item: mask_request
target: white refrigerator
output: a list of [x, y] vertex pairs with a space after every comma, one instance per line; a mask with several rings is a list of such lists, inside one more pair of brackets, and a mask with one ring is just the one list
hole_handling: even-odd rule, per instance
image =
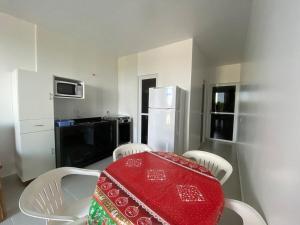
[[185, 91], [177, 86], [172, 86], [168, 87], [149, 88], [149, 107], [148, 130], [148, 145], [156, 151], [160, 151], [173, 152], [180, 154], [184, 152], [184, 138], [185, 104]]

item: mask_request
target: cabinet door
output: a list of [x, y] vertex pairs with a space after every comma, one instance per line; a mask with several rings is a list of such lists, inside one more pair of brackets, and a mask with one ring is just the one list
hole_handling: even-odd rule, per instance
[[53, 130], [49, 131], [44, 131], [32, 133], [22, 134], [21, 137], [22, 149], [20, 153], [22, 160], [22, 180], [25, 181], [35, 178], [40, 175], [46, 172], [55, 168], [55, 150], [54, 131]]
[[17, 85], [18, 97], [17, 101], [19, 112], [19, 120], [37, 119], [54, 118], [53, 99], [53, 76], [29, 71], [22, 70], [18, 70], [17, 79]]
[[113, 126], [113, 122], [108, 121], [110, 122], [105, 122], [95, 123], [94, 126], [94, 138], [95, 148], [97, 156], [101, 156], [103, 157], [111, 155], [116, 146], [116, 132]]

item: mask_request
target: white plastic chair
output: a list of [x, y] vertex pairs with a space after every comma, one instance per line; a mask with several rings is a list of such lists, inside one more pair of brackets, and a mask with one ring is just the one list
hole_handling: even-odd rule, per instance
[[120, 156], [122, 157], [133, 154], [148, 151], [152, 151], [152, 150], [148, 145], [142, 144], [138, 144], [134, 143], [132, 144], [125, 144], [120, 146], [114, 150], [113, 155], [113, 161], [115, 161], [120, 158]]
[[232, 210], [238, 214], [242, 219], [243, 221], [243, 225], [267, 225], [267, 224], [259, 213], [253, 208], [249, 205], [243, 202], [237, 200], [229, 199], [225, 199], [225, 207]]
[[87, 222], [88, 218], [86, 217], [82, 218], [81, 218], [73, 222], [68, 223], [67, 225], [87, 225]]
[[70, 167], [63, 167], [61, 168], [55, 169], [43, 174], [30, 183], [25, 189], [22, 194], [19, 201], [19, 207], [22, 212], [27, 215], [33, 217], [37, 218], [46, 219], [48, 225], [61, 224], [66, 224], [70, 222], [76, 221], [88, 215], [90, 197], [82, 199], [77, 201], [72, 205], [68, 205], [64, 202], [62, 189], [61, 184], [62, 178], [68, 175], [84, 175], [100, 177], [100, 171], [83, 169], [76, 168]]
[[217, 177], [220, 172], [223, 171], [225, 172], [224, 176], [220, 179], [220, 183], [223, 185], [231, 175], [233, 170], [232, 166], [228, 161], [221, 157], [217, 155], [204, 151], [195, 150], [191, 150], [183, 154], [183, 156], [187, 158], [194, 159], [198, 164], [203, 166], [207, 169], [216, 177]]

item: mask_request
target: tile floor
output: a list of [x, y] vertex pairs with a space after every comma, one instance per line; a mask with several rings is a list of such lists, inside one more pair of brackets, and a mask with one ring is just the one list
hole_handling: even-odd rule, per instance
[[[11, 175], [13, 176], [6, 177], [2, 180], [3, 184], [5, 202], [8, 216], [6, 220], [0, 223], [0, 225], [45, 225], [46, 223], [44, 220], [31, 218], [21, 213], [18, 207], [18, 201], [21, 194], [25, 187], [25, 186], [16, 175]], [[234, 172], [228, 181], [225, 183], [224, 188], [225, 197], [232, 198], [240, 200], [241, 196], [237, 162], [236, 153], [233, 145], [209, 142], [202, 147], [202, 148], [226, 158], [234, 166]], [[63, 180], [63, 185], [62, 185], [65, 195], [65, 200], [71, 202], [77, 199], [86, 197], [92, 194], [94, 190], [96, 181], [96, 177], [80, 176], [69, 176]], [[240, 218], [230, 211], [225, 210], [219, 225], [238, 225], [242, 224]], [[102, 170], [108, 166], [112, 161], [112, 156], [87, 167], [89, 169], [95, 169]]]
[[[208, 141], [208, 142], [204, 144], [200, 149], [205, 150], [218, 155], [224, 158], [229, 162], [230, 162], [233, 167], [233, 173], [223, 186], [223, 187], [225, 198], [230, 198], [238, 200], [242, 200], [241, 192], [238, 163], [237, 157], [237, 153], [234, 144], [227, 143], [221, 142], [214, 142]], [[242, 225], [243, 223], [241, 219], [237, 214], [230, 210], [224, 209], [224, 211], [220, 222], [219, 225]]]

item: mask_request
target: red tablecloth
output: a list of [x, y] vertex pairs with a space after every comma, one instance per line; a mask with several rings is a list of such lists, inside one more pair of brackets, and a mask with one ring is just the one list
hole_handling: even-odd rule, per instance
[[134, 224], [141, 225], [160, 224], [183, 225], [216, 225], [223, 210], [224, 200], [223, 192], [219, 181], [210, 174], [206, 169], [191, 161], [171, 153], [161, 152], [145, 152], [125, 157], [111, 164], [100, 176], [94, 196], [94, 200], [98, 205], [110, 218], [110, 222], [106, 219], [102, 221], [92, 221], [95, 216], [93, 209], [90, 212], [90, 218], [89, 223], [102, 224]]

